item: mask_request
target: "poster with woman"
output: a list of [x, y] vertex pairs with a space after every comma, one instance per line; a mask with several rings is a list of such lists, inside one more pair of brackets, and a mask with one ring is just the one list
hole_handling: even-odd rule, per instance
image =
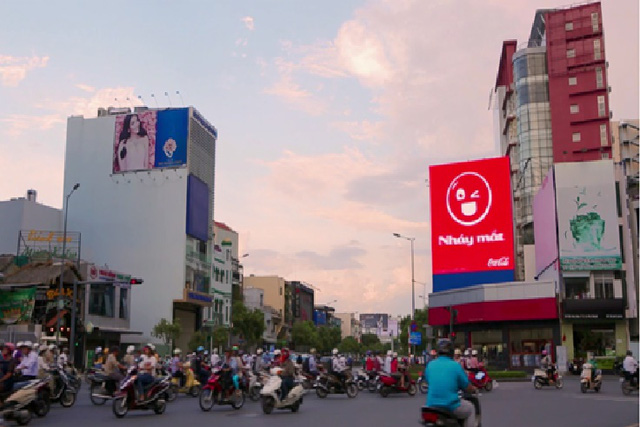
[[113, 159], [113, 173], [117, 173], [153, 169], [155, 161], [155, 149], [157, 113], [154, 111], [147, 111], [143, 112], [116, 116]]

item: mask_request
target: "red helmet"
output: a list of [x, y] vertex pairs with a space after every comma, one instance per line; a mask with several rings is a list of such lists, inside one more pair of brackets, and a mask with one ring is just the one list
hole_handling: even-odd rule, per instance
[[287, 348], [283, 348], [281, 351], [281, 361], [283, 362], [289, 359], [290, 353], [288, 349]]

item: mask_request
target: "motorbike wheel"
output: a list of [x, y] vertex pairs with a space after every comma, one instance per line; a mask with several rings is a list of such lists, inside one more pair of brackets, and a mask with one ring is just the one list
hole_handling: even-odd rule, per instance
[[563, 388], [563, 380], [561, 379], [557, 379], [555, 385], [557, 389], [559, 389]]
[[316, 388], [316, 393], [319, 398], [326, 398], [328, 394], [328, 393], [323, 387], [320, 387]]
[[422, 394], [426, 394], [428, 391], [428, 383], [425, 382], [425, 381], [421, 381], [423, 382], [420, 382], [419, 387], [420, 391]]
[[491, 380], [489, 381], [488, 381], [484, 388], [487, 392], [488, 392], [492, 391], [493, 387], [493, 381]]
[[268, 415], [271, 414], [275, 406], [275, 401], [272, 397], [268, 396], [263, 398], [262, 403], [262, 409], [264, 413]]
[[407, 391], [410, 397], [411, 396], [415, 396], [417, 392], [417, 388], [415, 384], [410, 384]]
[[357, 386], [360, 392], [361, 391], [365, 389], [365, 381], [361, 380], [357, 382]]
[[598, 394], [601, 388], [601, 386], [599, 386], [595, 387], [596, 394], [597, 392]]
[[375, 393], [377, 389], [377, 385], [375, 380], [369, 380], [367, 387], [369, 392], [371, 393]]
[[194, 398], [200, 396], [201, 386], [199, 385], [196, 386], [192, 386], [189, 390], [189, 395]]
[[245, 393], [236, 391], [234, 395], [233, 401], [232, 405], [233, 409], [238, 410], [242, 408], [245, 402]]
[[122, 418], [127, 414], [129, 409], [127, 404], [126, 397], [122, 396], [122, 397], [115, 398], [113, 401], [112, 408], [114, 415], [118, 418]]
[[632, 388], [629, 382], [630, 381], [624, 380], [621, 385], [622, 391], [624, 395], [630, 395], [632, 391]]
[[76, 400], [76, 393], [68, 389], [65, 389], [61, 395], [60, 398], [60, 402], [63, 407], [68, 408], [74, 405], [74, 404]]
[[167, 402], [163, 399], [158, 399], [155, 403], [155, 404], [153, 409], [155, 413], [159, 415], [164, 413], [166, 409], [167, 405]]
[[542, 388], [542, 384], [540, 380], [536, 379], [534, 382], [534, 385], [535, 389], [539, 389], [538, 390]]
[[103, 394], [99, 392], [102, 388], [101, 385], [97, 383], [93, 383], [90, 388], [90, 399], [93, 404], [97, 406], [102, 406], [100, 405], [106, 404], [105, 403], [107, 399], [96, 396], [96, 394]]
[[23, 425], [27, 425], [31, 421], [32, 415], [30, 411], [21, 411], [21, 415], [19, 415], [16, 419], [17, 424], [23, 426]]
[[357, 396], [358, 392], [358, 386], [354, 383], [350, 383], [352, 384], [348, 384], [346, 389], [346, 393], [349, 398], [354, 398]]
[[300, 408], [300, 405], [299, 400], [291, 405], [291, 411], [294, 413], [298, 412]]
[[249, 396], [250, 400], [256, 402], [260, 400], [260, 388], [256, 386], [255, 386], [251, 388], [249, 392]]
[[305, 379], [302, 383], [303, 389], [306, 390], [310, 390], [312, 388], [312, 384], [310, 380], [305, 378]]
[[580, 389], [582, 393], [586, 393], [588, 389], [588, 387], [586, 383], [584, 382], [583, 381], [580, 385]]
[[82, 383], [81, 379], [77, 377], [74, 378], [70, 380], [72, 381], [70, 381], [73, 388], [77, 391], [79, 391], [81, 387]]
[[35, 415], [40, 418], [46, 416], [50, 409], [50, 401], [49, 392], [44, 391], [39, 394], [37, 399], [32, 402], [32, 410]]
[[390, 388], [386, 386], [383, 386], [380, 391], [380, 395], [384, 398], [388, 397], [390, 393]]
[[178, 393], [175, 388], [174, 389], [171, 385], [164, 394], [164, 400], [168, 402], [172, 402], [173, 401], [177, 398], [178, 394]]
[[199, 403], [201, 410], [207, 412], [211, 410], [213, 408], [214, 404], [213, 391], [208, 389], [206, 390], [202, 389], [200, 393], [199, 398]]

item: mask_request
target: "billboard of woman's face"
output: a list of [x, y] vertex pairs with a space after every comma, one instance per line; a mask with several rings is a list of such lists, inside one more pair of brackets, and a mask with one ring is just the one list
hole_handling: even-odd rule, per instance
[[113, 173], [153, 169], [155, 161], [155, 148], [157, 113], [154, 111], [147, 111], [139, 113], [116, 116], [113, 161]]

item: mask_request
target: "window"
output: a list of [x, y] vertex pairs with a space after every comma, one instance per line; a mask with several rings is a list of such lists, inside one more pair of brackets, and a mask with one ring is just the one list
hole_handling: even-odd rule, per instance
[[127, 319], [128, 317], [128, 289], [120, 287], [120, 297], [119, 314], [119, 318], [123, 319]]
[[621, 183], [617, 182], [615, 183], [616, 199], [617, 213], [619, 218], [622, 218], [622, 208], [621, 201], [620, 188], [620, 184]]
[[598, 109], [598, 113], [599, 117], [603, 117], [606, 115], [606, 111], [605, 98], [603, 95], [599, 95], [597, 98]]
[[581, 134], [580, 132], [576, 132], [572, 134], [572, 141], [575, 142], [580, 142], [581, 140]]
[[594, 60], [600, 60], [601, 58], [601, 43], [600, 39], [595, 39], [594, 41], [593, 39], [594, 53]]
[[597, 88], [603, 88], [604, 84], [603, 83], [603, 71], [601, 67], [597, 67], [595, 71], [596, 71], [596, 84]]
[[599, 17], [597, 12], [595, 12], [591, 14], [591, 20], [592, 28], [593, 32], [598, 32], [599, 30]]
[[565, 283], [566, 299], [586, 299], [591, 298], [589, 286], [589, 279], [586, 277], [578, 277], [574, 278], [565, 278]]
[[570, 112], [571, 114], [575, 114], [579, 113], [579, 105], [575, 104], [571, 105], [570, 106]]
[[595, 299], [614, 299], [614, 278], [613, 274], [608, 272], [602, 273], [594, 273], [594, 281]]
[[281, 286], [279, 289], [279, 295], [282, 296], [283, 292], [283, 290]]
[[573, 86], [577, 85], [577, 77], [569, 77], [568, 82], [569, 86]]
[[115, 292], [113, 284], [92, 284], [91, 286], [89, 300], [89, 314], [107, 317], [114, 317], [114, 300]]
[[565, 24], [565, 30], [568, 31], [572, 31], [573, 29], [573, 22], [568, 22], [566, 23]]
[[225, 323], [228, 323], [229, 321], [229, 307], [227, 306], [225, 306]]
[[602, 153], [602, 156], [601, 157], [603, 160], [611, 158], [609, 156], [609, 153]]
[[607, 125], [605, 124], [601, 124], [600, 127], [600, 138], [601, 146], [608, 146], [607, 129]]
[[568, 49], [566, 52], [567, 59], [568, 58], [574, 58], [575, 56], [575, 49]]

